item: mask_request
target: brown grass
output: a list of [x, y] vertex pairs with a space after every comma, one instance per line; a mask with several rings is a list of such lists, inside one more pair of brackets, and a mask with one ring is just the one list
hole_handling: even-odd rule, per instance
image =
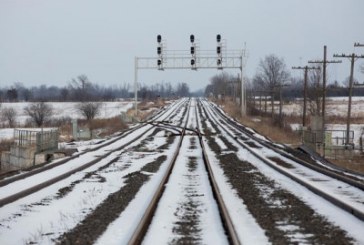
[[91, 121], [90, 125], [89, 125], [91, 130], [102, 129], [103, 129], [103, 132], [99, 135], [102, 136], [107, 136], [127, 128], [127, 125], [123, 122], [119, 116], [116, 116], [116, 117], [104, 119], [95, 119]]
[[0, 140], [0, 154], [3, 151], [8, 151], [10, 150], [10, 146], [14, 143], [14, 140]]
[[[282, 127], [275, 126], [271, 118], [264, 117], [260, 116], [255, 116], [253, 117], [248, 115], [243, 117], [241, 115], [239, 106], [234, 103], [230, 101], [226, 101], [222, 104], [224, 110], [226, 113], [240, 122], [244, 125], [254, 129], [259, 133], [271, 139], [271, 140], [279, 143], [291, 145], [293, 148], [301, 144], [301, 139], [299, 135], [291, 130], [288, 126], [289, 123], [285, 121], [286, 126]], [[291, 117], [286, 118], [290, 121], [298, 120], [295, 117]]]
[[352, 159], [340, 159], [332, 160], [330, 159], [331, 162], [339, 166], [355, 171], [359, 172], [364, 173], [364, 159], [363, 155], [354, 155]]
[[[86, 127], [88, 126], [91, 130], [95, 130], [102, 129], [102, 133], [99, 136], [101, 137], [108, 136], [127, 128], [127, 125], [123, 122], [119, 116], [115, 116], [115, 117], [103, 119], [94, 119], [89, 123], [85, 120], [84, 119], [78, 120], [78, 126], [81, 127]], [[59, 127], [60, 137], [60, 141], [63, 141], [67, 142], [71, 140], [72, 140], [72, 125], [71, 123], [67, 123], [65, 124], [64, 124]]]
[[[336, 116], [331, 115], [329, 116], [327, 116], [326, 121], [330, 123], [331, 124], [346, 124], [347, 122], [347, 117], [345, 116], [340, 116], [334, 115]], [[353, 124], [363, 124], [364, 122], [364, 117], [351, 117], [350, 122]]]
[[[137, 118], [139, 121], [143, 121], [147, 119], [150, 115], [154, 113], [154, 111], [159, 109], [165, 105], [166, 104], [164, 100], [162, 99], [156, 99], [158, 100], [148, 101], [143, 101], [138, 104], [138, 113]], [[136, 115], [135, 114], [135, 110], [134, 107], [127, 111], [127, 115], [132, 116]], [[149, 103], [152, 102], [154, 103]]]
[[[270, 117], [254, 116], [248, 116], [242, 117], [240, 111], [239, 107], [234, 103], [230, 101], [226, 101], [222, 103], [221, 102], [217, 103], [223, 106], [224, 111], [232, 117], [239, 121], [244, 125], [254, 129], [261, 134], [271, 139], [272, 141], [281, 143], [286, 145], [290, 145], [293, 149], [301, 144], [301, 139], [300, 135], [296, 133], [291, 130], [286, 126], [282, 128], [275, 126]], [[358, 171], [364, 174], [364, 155], [357, 153], [350, 159], [329, 159], [330, 162], [337, 165], [354, 171]], [[346, 123], [346, 117], [340, 116], [328, 116], [327, 121], [331, 123], [344, 124]], [[285, 116], [283, 125], [288, 125], [291, 123], [301, 123], [302, 121], [301, 117], [295, 116]], [[355, 117], [351, 119], [351, 123], [364, 123], [364, 117]]]

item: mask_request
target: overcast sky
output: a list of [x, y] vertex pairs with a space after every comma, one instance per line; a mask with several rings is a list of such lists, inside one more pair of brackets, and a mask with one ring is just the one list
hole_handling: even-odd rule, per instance
[[[364, 0], [358, 0], [187, 0], [180, 1], [166, 0], [136, 0], [132, 1], [112, 0], [0, 0], [0, 88], [20, 81], [26, 86], [45, 84], [62, 86], [81, 74], [87, 75], [92, 82], [107, 85], [112, 85], [134, 81], [134, 56], [156, 56], [156, 35], [161, 34], [166, 41], [169, 49], [189, 49], [189, 35], [194, 34], [202, 49], [216, 49], [216, 34], [221, 34], [227, 41], [227, 49], [242, 49], [245, 43], [249, 54], [245, 72], [248, 77], [254, 76], [259, 60], [270, 54], [275, 54], [284, 59], [288, 68], [298, 65], [306, 65], [308, 60], [323, 58], [323, 46], [327, 44], [329, 59], [335, 53], [356, 53], [364, 54], [364, 48], [354, 48], [354, 42], [364, 43]], [[192, 90], [206, 86], [213, 75], [218, 74], [218, 70], [190, 71], [154, 71], [140, 70], [138, 77], [140, 82], [147, 84], [165, 81], [176, 82], [187, 82]], [[329, 65], [330, 79], [342, 81], [349, 75], [350, 65], [349, 60], [343, 60], [343, 64]], [[364, 82], [364, 74], [357, 73], [357, 78]], [[300, 71], [292, 71], [292, 76], [301, 76]], [[236, 75], [239, 70], [226, 70]], [[356, 68], [363, 63], [363, 59], [356, 63]]]

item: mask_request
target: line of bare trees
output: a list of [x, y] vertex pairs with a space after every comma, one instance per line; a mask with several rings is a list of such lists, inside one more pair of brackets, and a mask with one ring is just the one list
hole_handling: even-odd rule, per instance
[[9, 87], [4, 87], [0, 88], [0, 101], [9, 102], [14, 102], [23, 101], [27, 102], [42, 101], [70, 101], [74, 102], [81, 101], [112, 101], [118, 98], [128, 98], [132, 97], [132, 93], [129, 91], [131, 86], [127, 83], [124, 83], [117, 86], [113, 86], [105, 87], [91, 82], [84, 74], [76, 78], [71, 80], [67, 86], [59, 87], [53, 85], [49, 86], [45, 85], [35, 86], [28, 88], [21, 83], [15, 83]]
[[[270, 114], [278, 122], [282, 122], [283, 113], [282, 112], [282, 106], [283, 102], [303, 97], [303, 86], [304, 82], [302, 77], [292, 77], [290, 71], [287, 67], [283, 59], [271, 53], [259, 61], [255, 76], [251, 80], [245, 79], [247, 82], [246, 86], [248, 98], [248, 105], [251, 111], [258, 109], [268, 115]], [[216, 98], [219, 96], [228, 96], [233, 98], [240, 97], [239, 92], [239, 78], [230, 74], [224, 72], [211, 78], [210, 83], [205, 89], [205, 96], [212, 96]], [[309, 113], [312, 115], [320, 115], [322, 108], [322, 71], [318, 70], [310, 70], [308, 77], [308, 87], [307, 96]], [[326, 90], [327, 96], [348, 96], [348, 82], [344, 81], [341, 83], [335, 81], [328, 84]], [[364, 87], [354, 88], [353, 94], [357, 96], [364, 96]], [[279, 111], [275, 112], [274, 101], [280, 101], [279, 106]], [[364, 63], [360, 68], [362, 73], [364, 73]], [[267, 108], [267, 100], [269, 100], [270, 108]], [[264, 100], [265, 106], [261, 105]], [[260, 103], [259, 107], [255, 103]]]
[[212, 96], [216, 98], [220, 97], [224, 97], [239, 98], [240, 96], [240, 78], [237, 76], [235, 76], [225, 72], [223, 72], [219, 74], [214, 76], [210, 79], [210, 84], [206, 86], [205, 91], [205, 96], [207, 97]]
[[[132, 90], [133, 86], [128, 83], [124, 83], [117, 85], [107, 87], [91, 82], [86, 75], [80, 75], [69, 82], [67, 86], [62, 87], [42, 85], [29, 88], [25, 87], [22, 83], [14, 83], [13, 86], [0, 88], [0, 101], [11, 102], [23, 101], [27, 102], [44, 101], [70, 101], [74, 102], [83, 101], [113, 101], [120, 98], [134, 98], [134, 93]], [[157, 97], [161, 97], [168, 98], [178, 96], [190, 96], [190, 91], [189, 86], [185, 83], [178, 83], [173, 86], [170, 82], [164, 82], [149, 86], [145, 85], [141, 85], [139, 89], [140, 98], [145, 99], [154, 99]]]

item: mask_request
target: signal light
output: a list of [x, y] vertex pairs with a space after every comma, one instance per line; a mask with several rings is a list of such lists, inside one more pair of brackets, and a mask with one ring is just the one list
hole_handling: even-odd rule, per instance
[[158, 59], [157, 61], [157, 65], [160, 66], [162, 65], [162, 63], [161, 59]]
[[216, 39], [218, 43], [221, 42], [221, 35], [219, 33], [216, 37]]
[[157, 42], [160, 43], [161, 43], [162, 39], [161, 35], [157, 35]]
[[191, 59], [191, 66], [194, 66], [195, 64], [195, 60], [193, 59]]
[[195, 54], [195, 47], [191, 47], [190, 51], [192, 55]]
[[221, 65], [222, 61], [221, 63], [221, 59], [217, 59], [217, 65]]
[[194, 35], [190, 35], [190, 39], [191, 43], [194, 43], [195, 39]]
[[219, 45], [217, 48], [217, 54], [220, 54], [221, 52], [221, 47]]
[[159, 56], [162, 52], [162, 48], [161, 47], [157, 47], [157, 53]]

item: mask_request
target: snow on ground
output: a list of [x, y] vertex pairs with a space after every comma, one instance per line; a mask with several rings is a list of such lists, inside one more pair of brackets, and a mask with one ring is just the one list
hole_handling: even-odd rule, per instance
[[[326, 104], [326, 109], [327, 115], [334, 115], [346, 117], [348, 109], [348, 97], [327, 97]], [[290, 115], [302, 115], [303, 107], [303, 103], [302, 99], [298, 99], [293, 102], [283, 105], [283, 113]], [[352, 97], [352, 106], [351, 111], [352, 109], [351, 115], [356, 117], [360, 116], [364, 116], [364, 97]], [[270, 111], [270, 107], [268, 104], [267, 110]], [[259, 108], [259, 102], [255, 107]], [[261, 107], [264, 109], [264, 102]], [[309, 102], [308, 105], [308, 111], [309, 109]], [[278, 105], [275, 106], [278, 108]]]
[[262, 163], [253, 156], [240, 148], [239, 153], [239, 158], [246, 160], [254, 164], [264, 175], [269, 177], [277, 182], [277, 184], [288, 190], [293, 193], [316, 211], [327, 218], [329, 221], [347, 231], [349, 235], [353, 237], [356, 240], [357, 244], [364, 244], [364, 238], [362, 235], [364, 228], [364, 222], [353, 216], [349, 216], [346, 212], [329, 202], [313, 193], [306, 188], [299, 184], [293, 181], [289, 178], [279, 173], [268, 166]]
[[[86, 181], [76, 185], [72, 192], [57, 201], [56, 193], [60, 189], [82, 178], [87, 172], [91, 172], [96, 170], [121, 153], [117, 152], [104, 159], [100, 162], [84, 171], [75, 174], [66, 179], [59, 182], [36, 193], [5, 206], [0, 209], [0, 220], [3, 226], [0, 226], [0, 244], [20, 244], [31, 241], [40, 244], [53, 244], [52, 239], [56, 238], [64, 232], [71, 229], [81, 221], [89, 213], [110, 194], [118, 190], [125, 184], [121, 177], [138, 170], [148, 162], [155, 158], [155, 154], [151, 154], [143, 158], [138, 157], [138, 154], [132, 154], [126, 149], [122, 154], [119, 160], [105, 171], [99, 174], [106, 180], [100, 183], [97, 179]], [[131, 147], [139, 142], [130, 145]], [[128, 162], [133, 162], [132, 166]], [[19, 218], [16, 214], [21, 214]], [[25, 231], [20, 234], [19, 231]], [[147, 133], [144, 138], [148, 136]]]
[[[152, 198], [158, 186], [162, 179], [168, 165], [166, 164], [162, 164], [158, 172], [154, 173], [152, 177], [147, 184], [143, 185], [135, 197], [129, 204], [126, 208], [115, 221], [110, 224], [104, 234], [99, 237], [95, 244], [106, 244], [110, 245], [115, 244], [127, 244], [136, 228]], [[167, 156], [165, 163], [167, 163], [171, 161], [173, 153], [177, 146], [177, 139], [172, 145], [165, 153]], [[145, 159], [141, 159], [140, 161], [145, 163]]]
[[[89, 213], [90, 209], [102, 201], [106, 196], [124, 185], [120, 178], [120, 172], [108, 171], [102, 173], [102, 177], [105, 177], [107, 181], [103, 183], [96, 181], [88, 181], [79, 185], [66, 197], [60, 202], [55, 202], [47, 198], [52, 196], [61, 188], [80, 178], [78, 175], [83, 175], [85, 171], [66, 179], [51, 187], [19, 200], [15, 203], [4, 206], [0, 210], [0, 244], [20, 244], [35, 240], [41, 244], [49, 244], [53, 243], [51, 239], [57, 237], [60, 233], [73, 227]], [[279, 185], [295, 194], [317, 211], [325, 216], [332, 222], [346, 229], [356, 240], [359, 244], [364, 243], [362, 232], [364, 228], [364, 223], [353, 217], [349, 217], [340, 209], [313, 194], [305, 188], [261, 163], [249, 153], [241, 149], [238, 156], [242, 159], [246, 159], [253, 163], [266, 175], [276, 180]], [[247, 210], [243, 202], [231, 188], [223, 174], [214, 153], [207, 146], [209, 158], [213, 165], [215, 175], [220, 183], [221, 193], [228, 202], [226, 203], [235, 225], [239, 227], [238, 234], [243, 243], [250, 244], [268, 244], [267, 238], [253, 217]], [[145, 208], [158, 184], [166, 167], [165, 163], [148, 184], [143, 186], [135, 198], [117, 220], [112, 223], [96, 244], [123, 244], [127, 242], [142, 215]], [[132, 166], [122, 172], [123, 176], [133, 171], [138, 171], [149, 159], [134, 157], [127, 152], [123, 155], [123, 159], [115, 164], [115, 170], [132, 160]], [[168, 156], [167, 163], [171, 160], [177, 141], [164, 153]], [[153, 144], [159, 145], [165, 142], [164, 137], [155, 137]], [[176, 191], [174, 201], [181, 197], [180, 193]], [[100, 165], [96, 165], [86, 171], [96, 170]], [[39, 200], [45, 201], [44, 205], [39, 204]], [[218, 239], [211, 243], [219, 243]], [[87, 142], [91, 146], [93, 142]], [[163, 236], [169, 236], [166, 232]], [[110, 155], [109, 159], [115, 157]], [[294, 228], [288, 226], [284, 228]]]
[[[100, 203], [111, 193], [121, 188], [125, 184], [122, 177], [132, 172], [139, 171], [146, 163], [155, 159], [157, 155], [163, 154], [167, 155], [167, 162], [169, 162], [172, 156], [172, 150], [176, 148], [177, 142], [164, 152], [140, 153], [131, 151], [131, 147], [136, 145], [149, 136], [151, 132], [145, 134], [144, 129], [140, 129], [144, 134], [140, 141], [128, 145], [128, 148], [121, 152], [115, 152], [96, 164], [61, 181], [53, 185], [31, 195], [20, 199], [15, 202], [1, 207], [0, 212], [0, 244], [29, 244], [33, 242], [37, 244], [55, 244], [52, 239], [56, 238], [64, 232], [70, 230], [82, 220]], [[53, 169], [0, 188], [0, 198], [11, 195], [14, 190], [20, 190], [23, 188], [27, 188], [35, 183], [44, 181], [51, 177], [51, 172], [57, 174], [62, 173], [74, 168], [83, 163], [82, 159], [88, 161], [93, 159], [112, 149], [117, 148], [134, 138], [140, 133], [134, 132], [122, 140], [117, 141], [105, 148], [98, 150], [87, 155], [83, 155], [65, 165], [53, 168]], [[131, 230], [125, 229], [125, 226], [121, 226], [125, 236], [129, 238], [134, 227], [130, 224], [130, 220], [136, 220], [134, 216], [141, 216], [163, 174], [165, 166], [162, 166], [161, 169], [150, 182], [144, 186], [139, 199], [133, 201], [133, 205], [129, 205], [129, 212], [123, 212], [123, 215], [134, 217], [126, 219], [126, 225]], [[119, 160], [103, 171], [99, 171], [97, 175], [106, 180], [100, 182], [97, 176], [88, 180], [75, 185], [74, 189], [67, 195], [60, 199], [57, 198], [57, 192], [62, 188], [67, 187], [76, 181], [82, 179], [85, 174], [96, 170], [113, 160], [116, 156]], [[154, 147], [158, 147], [166, 142], [166, 137], [156, 137], [152, 143]], [[89, 141], [86, 147], [93, 147], [94, 141]], [[138, 206], [140, 210], [139, 213], [135, 213]], [[146, 125], [148, 129], [152, 125]], [[111, 244], [107, 242], [105, 244]]]
[[[195, 212], [198, 220], [195, 225], [195, 231], [191, 225], [191, 232], [200, 244], [228, 244], [227, 239], [219, 215], [218, 210], [209, 182], [208, 176], [201, 157], [196, 158], [194, 164], [188, 162], [192, 161], [189, 157], [196, 157], [201, 151], [197, 137], [194, 137], [196, 144], [196, 149], [190, 149], [189, 137], [184, 139], [182, 145], [179, 155], [165, 191], [160, 201], [154, 218], [143, 242], [145, 244], [171, 244], [179, 241], [175, 233], [179, 223], [187, 222]], [[191, 164], [189, 168], [186, 167], [187, 163]], [[157, 237], [155, 234], [159, 234]]]
[[[97, 118], [108, 118], [120, 115], [121, 111], [126, 111], [133, 106], [133, 102], [129, 101], [122, 102], [103, 102], [102, 104], [100, 113]], [[78, 103], [74, 102], [50, 102], [46, 104], [50, 104], [52, 106], [55, 113], [54, 118], [71, 117], [72, 119], [83, 118], [77, 111], [76, 106]], [[10, 107], [15, 109], [17, 113], [17, 123], [21, 125], [25, 123], [28, 117], [24, 112], [24, 108], [30, 105], [30, 102], [19, 102], [17, 103], [2, 103], [2, 108], [10, 108]]]
[[229, 212], [230, 216], [235, 227], [240, 227], [236, 231], [242, 244], [269, 244], [268, 238], [265, 234], [263, 229], [259, 226], [255, 219], [249, 211], [243, 201], [232, 188], [223, 172], [223, 171], [219, 165], [219, 161], [216, 157], [214, 152], [209, 148], [208, 143], [206, 139], [204, 139], [204, 142], [208, 157], [212, 167], [214, 175], [216, 179], [219, 184], [220, 192], [224, 199], [229, 201], [225, 203]]
[[13, 128], [6, 128], [4, 129], [0, 129], [0, 140], [10, 139], [13, 138], [14, 130]]
[[[351, 124], [350, 127], [350, 131], [353, 131], [354, 133], [354, 138], [353, 142], [355, 146], [359, 146], [360, 136], [361, 138], [364, 132], [364, 124]], [[333, 132], [332, 133], [332, 138], [337, 137], [345, 137], [346, 133], [346, 128], [347, 126], [343, 124], [326, 124], [327, 131], [328, 130], [339, 130], [341, 131]]]
[[[278, 172], [269, 166], [263, 163], [247, 150], [242, 148], [227, 134], [222, 131], [222, 134], [235, 146], [239, 149], [238, 154], [239, 159], [247, 161], [253, 164], [263, 174], [276, 182], [278, 186], [283, 188], [294, 194], [318, 213], [326, 217], [329, 221], [347, 231], [349, 235], [355, 239], [357, 244], [364, 244], [364, 238], [361, 233], [364, 229], [364, 222], [353, 216], [348, 216], [346, 212], [324, 199], [319, 197], [305, 187]], [[324, 189], [333, 196], [340, 199], [344, 196], [345, 191], [350, 189], [351, 196], [345, 196], [343, 200], [359, 210], [363, 210], [364, 197], [362, 191], [339, 181], [335, 180], [304, 167], [294, 163], [296, 171], [292, 173], [296, 176], [300, 175], [300, 179], [305, 182], [309, 182], [313, 186], [319, 189]], [[263, 148], [256, 152], [260, 155], [271, 155], [275, 154], [271, 150]], [[321, 179], [325, 180], [323, 182], [315, 181]], [[293, 161], [289, 163], [293, 165]], [[245, 234], [239, 234], [239, 236], [244, 235]], [[325, 182], [330, 179], [330, 182]]]
[[[97, 118], [109, 118], [120, 115], [121, 112], [125, 112], [133, 106], [133, 102], [129, 101], [123, 102], [103, 102], [102, 104], [101, 111]], [[78, 103], [72, 102], [50, 102], [54, 110], [55, 114], [53, 117], [56, 118], [70, 117], [72, 119], [79, 119], [83, 117], [77, 112], [76, 107]], [[19, 102], [17, 103], [2, 103], [2, 108], [6, 108], [10, 107], [14, 108], [17, 112], [17, 116], [16, 121], [18, 125], [23, 125], [26, 121], [28, 117], [24, 112], [24, 108], [31, 103], [25, 102]], [[12, 128], [0, 128], [0, 140], [5, 139], [11, 139], [13, 136], [13, 132], [14, 132]]]

